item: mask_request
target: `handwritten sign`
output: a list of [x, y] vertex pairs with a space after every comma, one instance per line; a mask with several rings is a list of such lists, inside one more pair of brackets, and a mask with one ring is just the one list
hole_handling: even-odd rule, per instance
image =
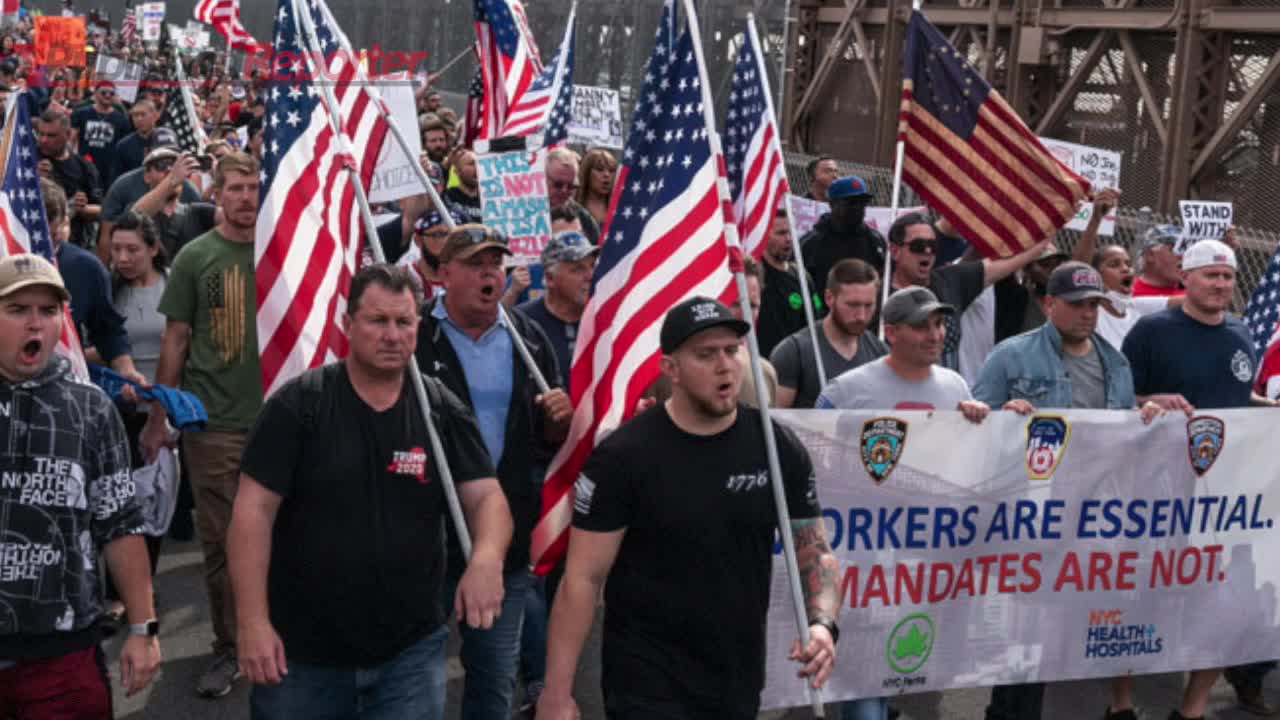
[[[1041, 141], [1049, 152], [1067, 167], [1091, 183], [1095, 192], [1108, 188], [1119, 188], [1120, 178], [1121, 154], [1114, 151], [1071, 143], [1054, 139], [1041, 137]], [[1086, 200], [1081, 202], [1076, 216], [1066, 225], [1067, 229], [1084, 231], [1092, 215], [1092, 203]], [[1115, 215], [1114, 210], [1103, 219], [1099, 227], [1099, 235], [1110, 236], [1114, 235]]]
[[1176, 253], [1181, 254], [1191, 245], [1200, 240], [1207, 239], [1221, 239], [1233, 221], [1233, 204], [1228, 202], [1194, 201], [1179, 201], [1183, 232], [1182, 237], [1175, 249]]
[[503, 232], [508, 236], [513, 257], [512, 264], [525, 265], [536, 262], [551, 235], [549, 205], [545, 175], [545, 152], [516, 151], [504, 153], [485, 153], [476, 157], [484, 224]]
[[140, 84], [144, 76], [144, 66], [127, 62], [122, 59], [106, 55], [99, 54], [96, 58], [95, 65], [95, 77], [99, 80], [108, 80], [114, 83], [117, 94], [120, 100], [132, 104], [136, 99]]
[[137, 5], [137, 11], [142, 40], [149, 42], [160, 40], [166, 9], [165, 2], [153, 2]]
[[383, 203], [421, 194], [425, 192], [413, 167], [422, 151], [420, 134], [416, 132], [417, 124], [416, 106], [412, 81], [407, 71], [382, 77], [376, 83], [381, 96], [386, 103], [396, 124], [404, 133], [411, 155], [405, 156], [394, 137], [388, 135], [380, 153], [370, 187], [370, 200], [375, 203]]
[[571, 118], [568, 125], [569, 142], [594, 147], [623, 149], [622, 122], [619, 94], [617, 90], [606, 88], [575, 85], [573, 94]]
[[35, 61], [38, 66], [57, 67], [84, 67], [86, 62], [87, 29], [85, 17], [68, 17], [36, 16], [35, 21]]

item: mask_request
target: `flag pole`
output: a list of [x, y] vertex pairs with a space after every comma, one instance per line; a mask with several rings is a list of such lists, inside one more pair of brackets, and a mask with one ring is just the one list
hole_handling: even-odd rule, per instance
[[[780, 536], [783, 544], [783, 554], [788, 574], [798, 633], [802, 647], [807, 647], [810, 639], [809, 626], [791, 531], [791, 521], [781, 471], [779, 458], [754, 323], [745, 337], [748, 349], [762, 425]], [[688, 18], [686, 31], [690, 33], [698, 69], [704, 119], [713, 156], [722, 167], [716, 185], [722, 207], [732, 207], [732, 199], [723, 170], [723, 155], [719, 135], [715, 128], [713, 105], [701, 42], [699, 25], [693, 0], [682, 0]], [[749, 321], [752, 317], [745, 274], [740, 268], [734, 272], [738, 293], [739, 306], [743, 317]], [[726, 241], [731, 253], [740, 250], [736, 224], [727, 216], [725, 222]], [[815, 718], [825, 718], [821, 692], [806, 681]]]
[[[813, 301], [808, 285], [807, 273], [798, 250], [799, 239], [796, 235], [794, 221], [791, 213], [789, 196], [783, 198], [785, 213], [792, 244], [797, 276], [801, 289], [804, 311], [813, 349], [819, 381], [819, 388], [826, 388], [827, 378], [818, 337], [819, 328], [816, 322]], [[773, 134], [772, 143], [779, 158], [783, 158], [779, 135], [781, 129], [772, 103], [767, 76], [763, 62], [763, 51], [759, 39], [753, 13], [747, 13], [747, 27], [750, 40], [756, 50], [757, 71], [765, 88], [764, 99], [768, 116], [772, 118], [778, 131]]]
[[[430, 403], [415, 355], [410, 355], [410, 378], [426, 427], [429, 441], [439, 469], [441, 483], [464, 557], [470, 559], [472, 546], [470, 536], [446, 454], [432, 419]], [[386, 259], [372, 216], [368, 199], [355, 166], [349, 161], [345, 169], [350, 175], [370, 248], [377, 262], [385, 263]], [[350, 158], [354, 156], [350, 140], [342, 129], [340, 110], [331, 86], [323, 77], [316, 84], [320, 86], [330, 124], [343, 154]], [[302, 0], [291, 0], [296, 22], [315, 58], [322, 57], [310, 14], [302, 6]]]
[[[892, 189], [890, 221], [891, 225], [897, 220], [899, 210], [905, 146], [904, 141], [898, 140], [896, 144], [896, 154], [894, 176]], [[884, 249], [884, 263], [882, 281], [882, 294], [880, 308], [883, 309], [890, 293], [892, 267], [890, 247], [886, 236], [886, 245]], [[885, 325], [882, 321], [879, 326], [879, 336], [882, 341], [885, 337]]]

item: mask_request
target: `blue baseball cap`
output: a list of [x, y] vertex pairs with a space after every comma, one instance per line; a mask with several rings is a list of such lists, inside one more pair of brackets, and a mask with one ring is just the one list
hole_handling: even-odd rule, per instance
[[837, 200], [849, 198], [870, 198], [874, 195], [869, 189], [865, 181], [861, 177], [851, 175], [839, 178], [832, 183], [828, 189], [827, 193], [829, 200]]
[[547, 243], [542, 251], [540, 261], [544, 268], [562, 262], [576, 262], [598, 252], [599, 248], [593, 246], [584, 234], [574, 231], [566, 231], [554, 235]]

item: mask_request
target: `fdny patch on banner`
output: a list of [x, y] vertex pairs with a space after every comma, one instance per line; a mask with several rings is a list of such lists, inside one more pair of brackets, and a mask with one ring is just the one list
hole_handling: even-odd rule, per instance
[[903, 450], [908, 427], [907, 422], [894, 418], [874, 418], [864, 422], [861, 434], [861, 458], [868, 473], [875, 483], [880, 484], [884, 482], [896, 466]]
[[1026, 428], [1026, 465], [1030, 478], [1036, 480], [1049, 480], [1057, 468], [1064, 454], [1071, 432], [1070, 424], [1061, 416], [1035, 415], [1028, 421]]
[[1187, 421], [1187, 427], [1189, 459], [1195, 473], [1199, 476], [1206, 474], [1221, 453], [1225, 443], [1225, 424], [1221, 419], [1211, 416], [1196, 416]]

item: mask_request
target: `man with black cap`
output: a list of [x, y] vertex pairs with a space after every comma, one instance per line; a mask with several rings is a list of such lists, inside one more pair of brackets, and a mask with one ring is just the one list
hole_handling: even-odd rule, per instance
[[[1028, 415], [1041, 409], [1064, 408], [1130, 410], [1136, 403], [1129, 361], [1095, 331], [1105, 291], [1100, 273], [1084, 262], [1073, 261], [1060, 264], [1047, 278], [1045, 309], [1047, 321], [1038, 329], [1009, 338], [997, 345], [982, 369], [973, 391], [974, 397], [990, 405]], [[1037, 720], [1041, 717], [1045, 682], [993, 687], [985, 720]], [[1134, 720], [1130, 696], [1131, 680], [1122, 678], [1113, 682], [1112, 720]], [[1146, 424], [1164, 411], [1154, 402], [1146, 402], [1141, 409], [1141, 418]]]
[[847, 176], [835, 180], [827, 190], [831, 211], [820, 217], [814, 228], [801, 239], [801, 252], [804, 265], [815, 281], [813, 292], [819, 297], [823, 295], [827, 276], [833, 266], [840, 260], [851, 257], [861, 259], [877, 269], [884, 265], [885, 241], [881, 234], [865, 224], [865, 210], [874, 197], [863, 179], [856, 176]]
[[[541, 506], [541, 488], [534, 469], [566, 436], [573, 409], [568, 396], [560, 386], [558, 364], [549, 340], [539, 326], [520, 312], [498, 313], [504, 279], [503, 256], [509, 254], [506, 235], [481, 225], [467, 224], [450, 231], [440, 252], [440, 275], [446, 290], [426, 307], [417, 339], [416, 357], [423, 372], [435, 377], [472, 409], [513, 516], [514, 532], [504, 567], [505, 596], [500, 617], [488, 631], [463, 627], [461, 657], [466, 674], [462, 704], [464, 718], [505, 718], [511, 715], [522, 621], [531, 578], [528, 568], [531, 534]], [[552, 390], [541, 394], [515, 347], [512, 334], [518, 333]], [[446, 597], [452, 596], [465, 564], [456, 543], [451, 541]]]
[[553, 236], [542, 251], [540, 260], [543, 270], [546, 293], [541, 297], [519, 305], [517, 309], [523, 312], [540, 325], [550, 340], [555, 351], [561, 372], [567, 387], [579, 322], [586, 307], [599, 248], [591, 244], [584, 234], [577, 232], [564, 232]]
[[[694, 296], [670, 310], [660, 330], [661, 368], [674, 388], [671, 397], [617, 429], [595, 448], [577, 481], [566, 569], [552, 612], [546, 684], [536, 711], [539, 719], [568, 720], [579, 716], [571, 695], [573, 678], [602, 586], [605, 590], [604, 652], [602, 681], [607, 717], [624, 720], [647, 718], [756, 718], [764, 677], [765, 629], [776, 518], [759, 411], [738, 405], [743, 369], [737, 358], [749, 326], [716, 300]], [[825, 538], [811, 462], [795, 434], [775, 422], [775, 436], [792, 523], [781, 531], [793, 533], [810, 624], [810, 643], [804, 649], [793, 643], [790, 656], [804, 666], [799, 673], [820, 687], [833, 669], [839, 600], [833, 556]]]

